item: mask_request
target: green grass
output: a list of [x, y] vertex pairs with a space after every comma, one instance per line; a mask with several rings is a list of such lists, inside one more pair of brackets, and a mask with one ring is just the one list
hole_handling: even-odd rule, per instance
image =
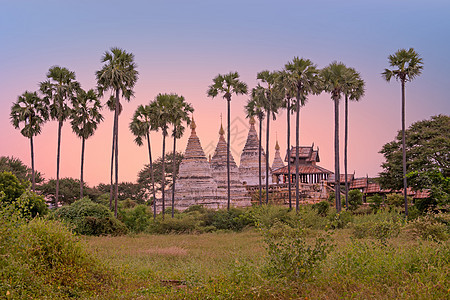
[[[89, 237], [85, 240], [101, 259], [118, 273], [122, 281], [110, 297], [130, 299], [138, 298], [199, 299], [287, 299], [291, 298], [330, 299], [447, 299], [450, 295], [450, 252], [449, 244], [416, 240], [406, 233], [381, 244], [377, 239], [354, 239], [350, 229], [337, 230], [333, 235], [335, 246], [330, 254], [314, 271], [310, 277], [295, 281], [278, 278], [268, 278], [264, 271], [266, 250], [260, 232], [256, 230], [249, 230], [239, 233], [210, 233], [198, 235], [142, 235], [118, 237]], [[311, 242], [321, 231], [310, 231], [307, 240]]]

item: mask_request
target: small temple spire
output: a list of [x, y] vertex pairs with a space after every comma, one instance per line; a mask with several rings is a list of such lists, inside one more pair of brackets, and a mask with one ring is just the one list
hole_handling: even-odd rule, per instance
[[219, 133], [222, 137], [225, 133], [224, 128], [223, 130], [222, 119], [222, 114], [220, 115], [221, 117], [221, 124], [219, 132]]
[[196, 125], [194, 120], [194, 116], [192, 116], [191, 125], [190, 123], [191, 133], [194, 134], [196, 133], [195, 128], [196, 130]]
[[254, 125], [255, 123], [255, 121], [254, 116], [251, 116], [249, 122], [250, 125]]
[[275, 150], [279, 151], [280, 149], [280, 147], [278, 143], [277, 132], [276, 133], [276, 141]]

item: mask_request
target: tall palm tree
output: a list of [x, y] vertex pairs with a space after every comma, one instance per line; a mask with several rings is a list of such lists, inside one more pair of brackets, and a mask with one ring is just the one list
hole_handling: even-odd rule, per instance
[[48, 80], [40, 83], [40, 89], [44, 96], [44, 99], [50, 103], [49, 107], [50, 111], [50, 117], [54, 120], [58, 120], [58, 131], [57, 154], [57, 167], [56, 182], [55, 205], [57, 208], [59, 199], [59, 180], [60, 158], [61, 132], [64, 120], [65, 122], [70, 114], [69, 101], [73, 100], [76, 92], [79, 88], [79, 83], [75, 79], [75, 73], [63, 67], [55, 66], [50, 68], [47, 74]]
[[230, 210], [230, 143], [230, 105], [233, 94], [238, 95], [243, 94], [247, 94], [248, 89], [247, 84], [239, 80], [239, 74], [236, 72], [231, 72], [224, 75], [218, 74], [213, 80], [213, 84], [209, 86], [207, 93], [208, 96], [214, 98], [220, 93], [223, 98], [227, 100], [227, 209]]
[[162, 146], [162, 182], [161, 186], [162, 198], [162, 214], [163, 220], [165, 215], [165, 183], [166, 179], [165, 172], [165, 151], [166, 138], [168, 134], [168, 128], [170, 123], [172, 119], [172, 115], [175, 101], [176, 102], [179, 95], [173, 94], [158, 94], [153, 102], [150, 103], [150, 105], [155, 112], [155, 121], [158, 127], [162, 132], [163, 141]]
[[113, 93], [115, 98], [114, 105], [115, 112], [114, 117], [113, 143], [115, 163], [115, 194], [114, 192], [115, 206], [114, 213], [117, 217], [118, 185], [118, 122], [121, 104], [120, 103], [120, 93], [122, 93], [122, 97], [129, 101], [134, 94], [133, 89], [138, 78], [138, 73], [136, 64], [134, 62], [134, 55], [119, 48], [111, 48], [110, 52], [106, 51], [102, 57], [101, 62], [104, 63], [102, 69], [96, 72], [97, 86], [99, 95], [102, 96], [105, 92], [109, 90]]
[[339, 149], [339, 102], [346, 88], [347, 80], [349, 72], [348, 68], [343, 64], [343, 63], [333, 62], [321, 71], [321, 76], [323, 81], [323, 85], [324, 91], [331, 93], [331, 98], [334, 102], [335, 116], [335, 192], [336, 206], [337, 212], [341, 212], [340, 186]]
[[21, 130], [21, 134], [30, 139], [32, 176], [32, 187], [34, 193], [36, 180], [35, 178], [34, 159], [34, 154], [33, 137], [41, 133], [41, 127], [49, 119], [48, 110], [48, 101], [40, 98], [36, 92], [31, 92], [25, 91], [12, 106], [10, 116], [11, 122], [15, 129], [20, 129], [22, 122], [24, 127]]
[[245, 107], [245, 112], [246, 110], [247, 117], [254, 118], [254, 116], [257, 116], [259, 123], [259, 137], [258, 141], [259, 141], [258, 151], [259, 183], [259, 205], [262, 206], [262, 182], [261, 178], [262, 174], [261, 158], [262, 150], [262, 143], [261, 139], [262, 135], [262, 122], [264, 118], [265, 112], [264, 108], [265, 102], [265, 96], [264, 89], [260, 86], [256, 86], [258, 87], [252, 89], [251, 96]]
[[293, 62], [288, 62], [285, 66], [285, 70], [287, 74], [287, 88], [295, 94], [296, 99], [295, 103], [296, 117], [296, 187], [296, 212], [298, 212], [299, 204], [299, 135], [300, 131], [299, 127], [300, 109], [306, 102], [308, 94], [318, 94], [321, 90], [320, 79], [318, 75], [319, 71], [314, 63], [308, 59], [294, 57]]
[[269, 161], [269, 143], [270, 121], [271, 116], [275, 120], [279, 109], [282, 105], [282, 94], [280, 89], [277, 84], [278, 82], [277, 78], [278, 74], [277, 72], [272, 72], [265, 70], [257, 74], [257, 79], [262, 80], [260, 81], [266, 85], [266, 87], [262, 87], [264, 90], [266, 100], [264, 104], [264, 110], [265, 108], [267, 118], [266, 119], [267, 123], [266, 128], [266, 205], [269, 201]]
[[172, 201], [171, 205], [172, 211], [172, 219], [174, 216], [175, 194], [176, 168], [176, 140], [182, 137], [185, 129], [181, 122], [185, 121], [189, 125], [191, 120], [189, 114], [195, 112], [191, 104], [185, 102], [185, 98], [182, 96], [177, 96], [176, 100], [173, 104], [173, 108], [171, 118], [171, 123], [173, 126], [172, 137], [173, 135], [173, 145], [172, 174]]
[[[114, 179], [113, 181], [114, 173], [114, 161], [115, 139], [115, 134], [113, 134], [112, 142], [111, 153], [110, 174], [110, 188], [109, 207], [111, 211], [112, 209], [112, 203], [114, 192]], [[106, 105], [109, 109], [111, 111], [115, 112], [115, 106], [116, 100], [115, 98], [112, 94], [106, 103]], [[119, 107], [119, 117], [121, 113], [123, 108], [122, 104], [120, 102]], [[116, 125], [116, 119], [114, 116], [113, 127], [113, 133], [115, 129]]]
[[345, 197], [346, 209], [348, 209], [348, 180], [347, 159], [348, 137], [348, 100], [358, 101], [364, 96], [365, 90], [365, 82], [361, 78], [360, 74], [356, 70], [352, 68], [348, 68], [348, 72], [346, 80], [345, 88], [343, 92], [345, 96], [345, 124], [344, 153], [344, 161], [345, 183]]
[[291, 167], [290, 150], [291, 146], [290, 141], [290, 130], [291, 132], [290, 116], [293, 110], [291, 106], [291, 101], [294, 97], [295, 91], [291, 88], [295, 85], [291, 81], [292, 79], [287, 72], [288, 71], [282, 70], [284, 71], [280, 71], [277, 77], [278, 79], [278, 83], [284, 94], [285, 104], [286, 109], [287, 113], [287, 146], [288, 168], [288, 190], [289, 210], [292, 210], [292, 204], [291, 181]]
[[77, 92], [77, 96], [72, 103], [73, 107], [71, 115], [71, 124], [73, 132], [82, 139], [81, 163], [80, 182], [80, 198], [83, 198], [83, 191], [84, 181], [83, 176], [84, 172], [84, 162], [85, 140], [92, 136], [97, 128], [98, 124], [103, 121], [103, 117], [100, 111], [102, 107], [100, 102], [94, 90], [92, 89], [85, 91], [81, 89]]
[[411, 81], [422, 73], [423, 65], [423, 60], [413, 48], [408, 49], [410, 50], [403, 49], [399, 49], [395, 54], [388, 57], [390, 66], [394, 68], [393, 70], [387, 69], [382, 73], [382, 77], [389, 82], [393, 77], [397, 80], [401, 82], [402, 100], [402, 135], [403, 169], [404, 200], [405, 202], [405, 215], [408, 216], [407, 195], [406, 161], [405, 134], [405, 85], [407, 81]]
[[140, 105], [136, 110], [134, 114], [131, 122], [129, 126], [130, 130], [135, 137], [135, 143], [139, 146], [143, 146], [143, 138], [147, 139], [148, 152], [149, 156], [150, 175], [152, 187], [153, 203], [153, 216], [156, 220], [156, 198], [155, 183], [153, 165], [151, 149], [150, 140], [150, 131], [158, 129], [156, 113], [154, 110], [154, 108], [149, 105], [144, 106]]

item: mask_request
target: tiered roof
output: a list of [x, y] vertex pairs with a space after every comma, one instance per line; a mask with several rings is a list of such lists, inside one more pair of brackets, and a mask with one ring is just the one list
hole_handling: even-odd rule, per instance
[[280, 151], [280, 147], [278, 143], [278, 141], [276, 141], [275, 149], [275, 153], [273, 162], [272, 166], [272, 170], [277, 170], [275, 169], [283, 168], [284, 166], [283, 160], [281, 158]]

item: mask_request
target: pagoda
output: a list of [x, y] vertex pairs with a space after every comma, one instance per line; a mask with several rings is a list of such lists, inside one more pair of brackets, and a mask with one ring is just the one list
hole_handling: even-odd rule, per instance
[[[276, 170], [284, 167], [285, 166], [281, 157], [280, 152], [280, 147], [277, 139], [275, 147], [275, 152], [274, 159], [272, 165], [272, 173], [276, 171]], [[274, 173], [273, 175], [272, 182], [276, 182], [277, 183], [281, 180], [282, 180], [281, 176], [276, 176]]]
[[184, 210], [193, 205], [201, 205], [206, 208], [217, 209], [227, 207], [227, 195], [226, 190], [219, 188], [212, 175], [212, 170], [209, 162], [205, 155], [198, 137], [195, 130], [196, 126], [193, 118], [190, 126], [191, 132], [186, 148], [183, 159], [180, 164], [179, 168], [178, 179], [175, 186], [175, 208], [178, 210]]
[[[221, 125], [219, 132], [219, 140], [213, 156], [210, 161], [212, 172], [212, 176], [216, 183], [219, 189], [224, 189], [227, 194], [227, 185], [228, 181], [227, 170], [227, 144], [224, 137], [225, 132], [221, 123]], [[240, 180], [239, 175], [239, 170], [231, 153], [229, 153], [230, 166], [230, 197], [232, 206], [236, 206], [243, 207], [252, 205], [246, 189]]]
[[[255, 127], [255, 120], [252, 116], [249, 121], [250, 127], [247, 139], [241, 155], [240, 162], [239, 171], [240, 179], [244, 184], [249, 185], [259, 185], [258, 175], [259, 177], [259, 166], [258, 162], [259, 158], [258, 151], [259, 145], [259, 141]], [[261, 146], [261, 181], [265, 183], [265, 174], [266, 170], [265, 157], [264, 151]]]

